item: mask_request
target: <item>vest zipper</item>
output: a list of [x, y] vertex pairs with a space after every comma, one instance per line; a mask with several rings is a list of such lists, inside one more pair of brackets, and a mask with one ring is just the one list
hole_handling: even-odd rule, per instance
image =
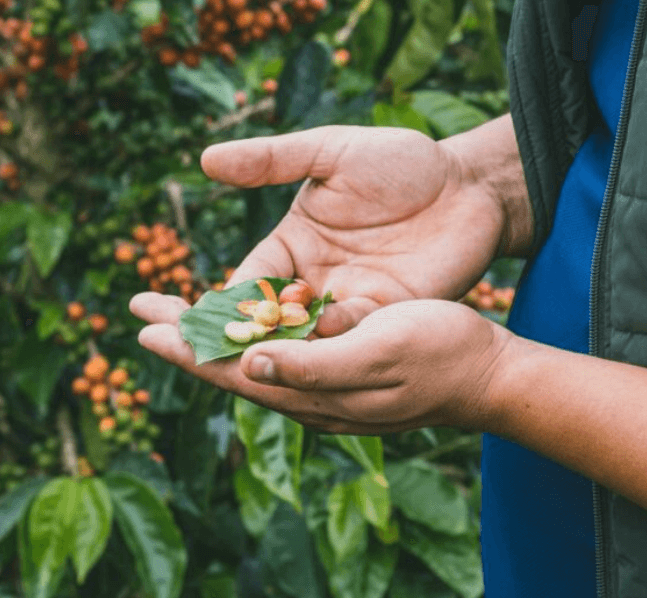
[[[633, 94], [639, 57], [639, 48], [642, 44], [644, 34], [647, 11], [647, 0], [640, 0], [639, 8], [633, 35], [628, 67], [622, 99], [619, 126], [613, 150], [609, 174], [597, 229], [591, 271], [589, 354], [598, 357], [601, 322], [602, 318], [599, 297], [600, 272], [601, 258], [605, 242], [612, 199], [615, 193], [620, 164], [621, 154], [626, 140], [631, 100]], [[603, 488], [593, 481], [593, 501], [595, 536], [596, 580], [598, 598], [609, 598], [610, 582], [610, 565], [604, 539], [604, 507], [606, 503], [606, 496], [603, 492]]]

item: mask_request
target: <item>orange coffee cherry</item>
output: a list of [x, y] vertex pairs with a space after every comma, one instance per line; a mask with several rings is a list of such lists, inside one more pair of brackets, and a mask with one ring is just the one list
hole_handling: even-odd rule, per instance
[[85, 317], [86, 311], [84, 305], [79, 302], [72, 302], [67, 305], [67, 314], [70, 320], [75, 321], [79, 321]]
[[249, 10], [242, 10], [236, 15], [235, 20], [236, 26], [240, 29], [245, 29], [250, 26], [251, 26], [254, 21], [254, 13]]
[[239, 108], [244, 106], [247, 102], [247, 96], [246, 92], [242, 90], [239, 90], [235, 92], [235, 100], [236, 104]]
[[43, 69], [46, 63], [45, 58], [40, 55], [34, 54], [29, 57], [28, 62], [28, 67], [31, 72], [37, 72]]
[[26, 81], [22, 80], [16, 86], [14, 90], [14, 94], [15, 98], [19, 100], [23, 100], [27, 98], [29, 94], [29, 89], [28, 85]]
[[181, 282], [179, 286], [180, 293], [183, 295], [190, 295], [193, 291], [193, 286], [191, 282]]
[[481, 294], [483, 295], [487, 295], [491, 294], [493, 290], [493, 285], [489, 282], [484, 280], [484, 281], [479, 282], [476, 286], [477, 291]]
[[161, 272], [160, 272], [158, 276], [159, 281], [163, 284], [167, 284], [172, 281], [171, 280], [171, 271], [169, 270], [165, 270]]
[[192, 274], [190, 270], [186, 267], [182, 265], [178, 265], [173, 268], [171, 275], [173, 282], [178, 285], [182, 283], [189, 282], [192, 278]]
[[271, 11], [266, 9], [260, 9], [255, 14], [255, 20], [256, 24], [265, 29], [269, 29], [273, 27], [274, 23], [274, 17]]
[[144, 389], [138, 389], [133, 394], [133, 398], [135, 403], [142, 404], [148, 404], [150, 401], [150, 392]]
[[98, 383], [93, 386], [90, 391], [90, 399], [94, 402], [103, 402], [107, 400], [109, 396], [109, 391], [108, 386], [102, 383]]
[[170, 253], [160, 253], [155, 256], [154, 260], [156, 268], [160, 270], [164, 270], [168, 268], [168, 267], [172, 265], [173, 260]]
[[137, 225], [132, 231], [132, 235], [134, 240], [140, 243], [145, 244], [151, 239], [152, 235], [150, 230], [144, 225]]
[[478, 300], [477, 308], [482, 311], [489, 311], [493, 309], [494, 305], [494, 298], [490, 295], [481, 295]]
[[121, 264], [125, 264], [132, 263], [136, 256], [136, 250], [132, 243], [126, 242], [122, 242], [117, 246], [115, 250], [114, 255], [116, 261]]
[[222, 282], [217, 282], [212, 285], [212, 290], [217, 291], [222, 291], [225, 285], [225, 282], [220, 281]]
[[340, 48], [335, 51], [333, 58], [333, 62], [337, 67], [341, 67], [345, 66], [349, 63], [350, 59], [350, 52], [345, 48]]
[[171, 252], [171, 256], [173, 260], [173, 263], [177, 263], [183, 261], [188, 258], [191, 252], [190, 248], [184, 244], [179, 244], [173, 248]]
[[16, 164], [11, 162], [0, 165], [0, 179], [6, 180], [18, 177], [18, 168]]
[[200, 53], [194, 50], [188, 50], [183, 53], [182, 58], [182, 62], [189, 68], [196, 68], [199, 66], [201, 58]]
[[160, 63], [164, 66], [175, 66], [180, 58], [179, 53], [173, 48], [168, 47], [159, 50], [158, 55], [158, 59]]
[[245, 8], [246, 4], [246, 0], [226, 0], [227, 7], [233, 12], [237, 12]]
[[164, 223], [159, 222], [154, 224], [151, 228], [151, 232], [154, 238], [156, 238], [167, 233], [169, 229], [168, 228]]
[[87, 378], [83, 377], [78, 377], [73, 380], [72, 385], [72, 390], [73, 394], [78, 395], [84, 395], [88, 394], [91, 388], [90, 382]]
[[150, 291], [161, 293], [163, 293], [165, 289], [164, 285], [159, 279], [155, 278], [151, 278], [149, 281], [149, 287]]
[[86, 378], [92, 382], [101, 382], [105, 377], [109, 369], [109, 362], [103, 355], [97, 355], [90, 359], [84, 366], [83, 371]]
[[108, 319], [105, 315], [101, 314], [93, 314], [88, 317], [88, 320], [94, 333], [99, 334], [103, 333], [108, 327], [109, 323]]
[[164, 457], [160, 454], [156, 452], [151, 452], [149, 456], [153, 460], [159, 463], [164, 463]]
[[78, 33], [74, 33], [69, 36], [69, 40], [73, 47], [75, 52], [80, 54], [84, 53], [88, 50], [88, 46], [87, 42], [82, 35]]
[[99, 428], [102, 432], [103, 431], [107, 429], [114, 429], [116, 426], [116, 420], [112, 417], [108, 416], [101, 419], [99, 423]]
[[262, 88], [266, 94], [271, 95], [275, 94], [278, 88], [278, 82], [274, 79], [266, 79], [262, 84]]
[[147, 244], [145, 250], [146, 254], [152, 258], [155, 258], [162, 250], [159, 245], [156, 239]]
[[118, 368], [109, 373], [108, 382], [111, 386], [115, 388], [119, 388], [129, 380], [129, 375], [127, 370], [122, 368]]
[[311, 10], [318, 11], [324, 11], [327, 6], [327, 0], [308, 0], [308, 6]]
[[133, 406], [133, 398], [131, 394], [124, 391], [122, 391], [117, 394], [115, 401], [119, 407], [127, 408]]
[[155, 270], [155, 265], [153, 260], [149, 257], [143, 257], [138, 260], [137, 265], [137, 271], [141, 278], [148, 278], [154, 274]]
[[192, 298], [193, 302], [197, 302], [202, 296], [203, 295], [202, 291], [198, 290], [195, 290], [192, 295]]

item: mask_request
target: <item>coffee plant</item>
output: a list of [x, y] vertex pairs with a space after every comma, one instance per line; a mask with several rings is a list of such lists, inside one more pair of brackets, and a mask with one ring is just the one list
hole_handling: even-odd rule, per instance
[[[429, 428], [378, 437], [322, 435], [287, 418], [198, 380], [141, 348], [136, 337], [143, 324], [128, 311], [130, 297], [145, 290], [178, 295], [193, 306], [205, 293], [219, 292], [247, 253], [274, 228], [288, 209], [300, 184], [242, 190], [210, 181], [199, 168], [201, 151], [217, 142], [339, 124], [414, 128], [438, 140], [467, 130], [508, 111], [505, 47], [514, 0], [0, 0], [0, 598], [303, 598], [479, 598], [483, 592], [479, 542], [479, 435], [452, 428]], [[522, 264], [501, 259], [461, 301], [504, 324]]]

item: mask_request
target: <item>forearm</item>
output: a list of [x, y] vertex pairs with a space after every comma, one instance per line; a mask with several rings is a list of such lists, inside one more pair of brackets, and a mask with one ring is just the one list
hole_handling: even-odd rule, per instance
[[487, 431], [525, 446], [618, 492], [647, 509], [647, 368], [615, 362], [581, 354], [569, 352], [515, 337], [501, 355], [504, 365], [491, 383], [488, 401], [492, 417], [488, 417]]
[[470, 177], [496, 199], [504, 214], [505, 224], [498, 252], [498, 257], [505, 256], [524, 257], [532, 241], [534, 226], [531, 205], [510, 113], [461, 134], [452, 136], [439, 142], [459, 157]]

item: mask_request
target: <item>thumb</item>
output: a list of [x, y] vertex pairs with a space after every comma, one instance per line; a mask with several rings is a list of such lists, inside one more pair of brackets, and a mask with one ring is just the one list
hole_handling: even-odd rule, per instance
[[323, 149], [329, 154], [329, 148], [325, 147], [329, 138], [336, 146], [345, 143], [345, 136], [339, 133], [347, 127], [331, 125], [287, 134], [223, 142], [210, 146], [203, 151], [201, 158], [201, 166], [206, 175], [217, 181], [239, 187], [254, 187], [290, 183], [310, 177], [317, 178], [328, 178], [330, 174], [330, 165], [335, 162], [327, 159], [325, 166], [318, 166], [317, 159]]

